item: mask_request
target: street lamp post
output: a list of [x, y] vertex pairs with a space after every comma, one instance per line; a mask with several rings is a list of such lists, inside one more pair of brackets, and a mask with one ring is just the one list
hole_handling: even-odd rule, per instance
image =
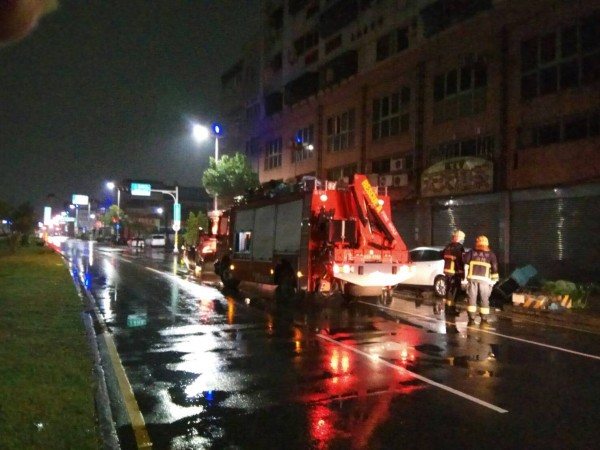
[[161, 224], [162, 218], [161, 220], [164, 210], [162, 207], [158, 207], [156, 210], [156, 211], [159, 216], [159, 223], [158, 230], [160, 234], [161, 228]]
[[[215, 155], [215, 166], [218, 162], [219, 158], [219, 147], [218, 143], [219, 143], [218, 133], [215, 133], [215, 141], [214, 145]], [[214, 203], [213, 208], [216, 215], [216, 211], [218, 211], [218, 197], [217, 193], [215, 193], [214, 198]]]
[[[181, 207], [179, 201], [179, 191], [178, 186], [175, 186], [175, 190], [151, 189], [151, 192], [158, 192], [164, 194], [170, 195], [174, 201], [173, 218], [173, 228], [175, 232], [175, 236], [174, 249], [173, 251], [176, 255], [178, 252], [178, 245], [179, 240], [178, 235], [180, 229], [181, 215]], [[160, 214], [162, 214], [162, 207], [161, 210]]]
[[120, 217], [120, 187], [118, 187], [115, 183], [111, 181], [106, 183], [107, 188], [111, 190], [112, 191], [116, 186], [117, 192], [117, 222], [118, 220], [117, 227], [117, 242], [119, 241], [120, 237], [120, 230], [121, 226]]
[[[214, 144], [214, 151], [215, 165], [219, 162], [219, 137], [222, 133], [222, 127], [218, 124], [213, 124], [211, 130], [204, 126], [196, 123], [193, 127], [193, 137], [197, 142], [201, 142], [209, 138], [211, 131], [215, 139]], [[215, 192], [213, 202], [213, 213], [208, 215], [213, 219], [213, 233], [215, 235], [218, 218], [220, 216], [218, 208], [218, 196]]]

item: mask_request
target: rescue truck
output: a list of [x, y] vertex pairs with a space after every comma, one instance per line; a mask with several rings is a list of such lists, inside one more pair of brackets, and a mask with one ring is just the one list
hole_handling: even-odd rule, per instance
[[215, 270], [226, 288], [236, 288], [241, 281], [275, 285], [280, 288], [298, 292], [328, 294], [339, 291], [346, 296], [383, 296], [389, 299], [393, 287], [413, 274], [407, 248], [391, 219], [390, 200], [386, 193], [380, 195], [365, 175], [356, 174], [350, 183], [321, 182], [315, 179], [304, 180], [295, 191], [279, 195], [271, 191], [267, 194], [238, 204], [222, 213], [218, 220]]

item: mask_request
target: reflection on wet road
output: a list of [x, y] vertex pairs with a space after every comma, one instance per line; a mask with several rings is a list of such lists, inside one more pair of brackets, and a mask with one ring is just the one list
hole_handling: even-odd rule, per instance
[[[528, 439], [541, 444], [552, 427], [550, 413], [539, 399], [549, 397], [562, 380], [547, 377], [549, 363], [555, 373], [574, 374], [571, 354], [539, 350], [529, 344], [466, 328], [465, 320], [445, 321], [433, 318], [414, 305], [396, 298], [387, 307], [370, 298], [348, 303], [337, 297], [279, 303], [263, 292], [223, 293], [213, 286], [216, 280], [207, 272], [201, 281], [191, 279], [176, 256], [154, 251], [94, 251], [92, 246], [81, 245], [64, 250], [71, 255], [72, 269], [90, 290], [113, 337], [155, 449], [203, 449], [207, 448], [258, 449], [359, 449], [472, 447], [473, 441], [496, 448], [513, 448], [529, 428], [525, 418], [532, 414], [548, 419]], [[596, 409], [587, 396], [600, 394], [598, 386], [560, 394], [590, 413]], [[115, 414], [124, 450], [137, 447], [118, 411]], [[591, 442], [594, 432], [578, 424], [578, 443]], [[518, 328], [511, 323], [497, 323], [498, 333], [509, 335]], [[591, 335], [578, 341], [582, 348], [597, 343]], [[578, 366], [582, 372], [596, 367], [590, 358]], [[545, 384], [534, 382], [544, 376]]]

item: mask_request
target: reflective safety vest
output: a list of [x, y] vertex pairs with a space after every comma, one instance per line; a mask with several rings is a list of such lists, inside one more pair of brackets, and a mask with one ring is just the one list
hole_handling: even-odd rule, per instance
[[467, 280], [479, 280], [491, 282], [497, 281], [499, 277], [498, 272], [498, 265], [496, 255], [491, 251], [477, 250], [473, 249], [466, 253], [465, 258], [465, 264], [468, 265]]
[[451, 242], [445, 247], [443, 251], [444, 265], [444, 274], [449, 276], [458, 275], [464, 276], [464, 266], [463, 257], [465, 250], [462, 244], [455, 242]]

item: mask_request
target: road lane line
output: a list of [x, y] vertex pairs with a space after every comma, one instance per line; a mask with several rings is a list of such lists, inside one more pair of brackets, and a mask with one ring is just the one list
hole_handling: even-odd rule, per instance
[[483, 332], [501, 337], [508, 339], [522, 342], [539, 346], [551, 349], [584, 357], [597, 360], [600, 360], [600, 356], [582, 352], [577, 351], [544, 343], [511, 336], [500, 333], [495, 332], [491, 330], [477, 330]]
[[113, 339], [111, 335], [107, 333], [103, 333], [103, 335], [115, 373], [132, 427], [134, 432], [136, 443], [138, 449], [152, 449], [152, 443], [148, 434], [143, 417], [136, 400], [132, 389], [119, 356]]
[[[600, 332], [593, 330], [588, 329], [580, 328], [574, 325], [565, 325], [557, 323], [544, 323], [545, 326], [573, 331], [595, 335], [600, 335]], [[539, 321], [533, 320], [526, 317], [514, 317], [512, 320], [515, 322], [526, 322], [539, 324]]]
[[[454, 389], [430, 379], [422, 376], [405, 368], [398, 366], [378, 357], [377, 361], [389, 367], [410, 375], [415, 378], [453, 394], [480, 405], [488, 408], [499, 413], [507, 413], [507, 410], [477, 398], [458, 390]], [[373, 360], [373, 355], [370, 354], [358, 349], [321, 334], [317, 334], [317, 337], [346, 349], [369, 359], [369, 360]]]
[[[489, 334], [508, 339], [539, 346], [575, 355], [597, 360], [600, 360], [600, 356], [592, 354], [577, 351], [566, 348], [543, 343], [544, 342], [535, 341], [507, 335], [490, 330], [478, 329], [476, 331]], [[379, 308], [383, 308], [398, 313], [410, 315], [426, 319], [431, 319], [427, 316], [391, 308], [383, 305], [377, 305], [359, 300], [360, 303]], [[443, 322], [449, 324], [452, 322], [445, 321]]]

